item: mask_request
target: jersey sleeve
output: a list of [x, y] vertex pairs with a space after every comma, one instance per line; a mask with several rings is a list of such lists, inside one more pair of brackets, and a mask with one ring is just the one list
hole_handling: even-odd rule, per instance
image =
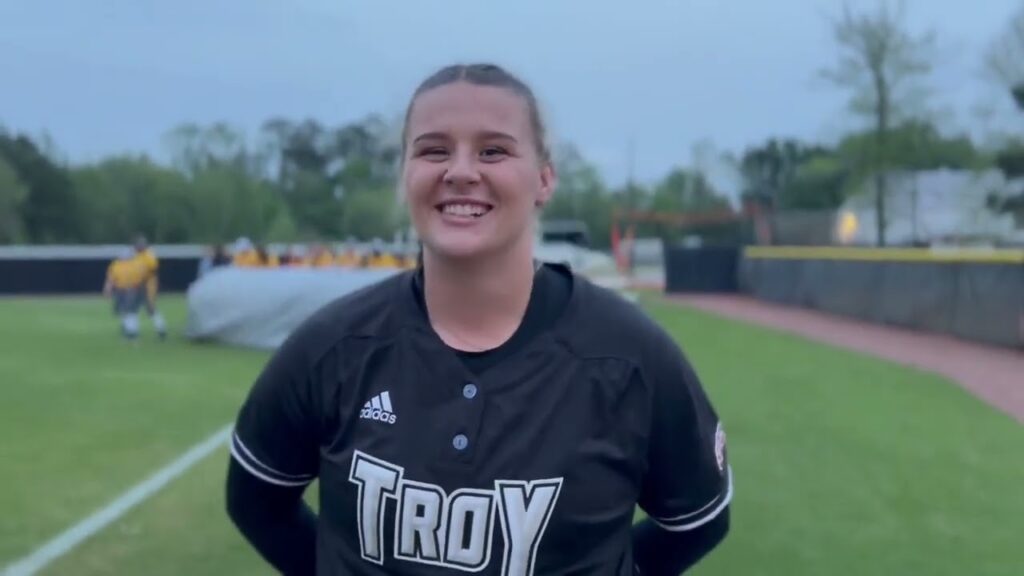
[[293, 333], [277, 350], [258, 376], [239, 412], [231, 441], [231, 454], [243, 467], [255, 476], [267, 482], [283, 486], [306, 486], [317, 476], [319, 465], [319, 414], [318, 385], [314, 363], [309, 360], [315, 357], [311, 346], [317, 345], [303, 327]]
[[643, 482], [639, 504], [652, 519], [667, 530], [682, 531], [694, 529], [713, 519], [727, 507], [732, 497], [732, 475], [727, 458], [724, 428], [695, 371], [675, 342], [666, 335], [649, 356], [641, 373], [653, 390], [652, 417], [648, 450], [648, 466]]
[[150, 250], [145, 253], [144, 257], [144, 261], [148, 270], [151, 274], [155, 274], [159, 267], [159, 262], [155, 254]]

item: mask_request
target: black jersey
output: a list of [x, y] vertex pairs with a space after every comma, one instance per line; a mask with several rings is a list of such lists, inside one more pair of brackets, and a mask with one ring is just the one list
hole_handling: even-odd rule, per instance
[[[455, 574], [461, 572], [508, 576], [551, 574], [632, 575], [630, 530], [636, 503], [668, 530], [688, 530], [713, 519], [730, 501], [732, 488], [723, 429], [692, 368], [675, 342], [632, 303], [558, 266], [546, 265], [540, 272], [522, 328], [498, 354], [476, 359], [453, 351], [433, 332], [418, 294], [416, 272], [406, 272], [332, 302], [301, 325], [276, 352], [256, 382], [239, 415], [231, 453], [248, 471], [270, 483], [301, 487], [319, 478], [318, 574]], [[568, 281], [551, 280], [553, 271]], [[541, 314], [556, 321], [537, 321]]]
[[[484, 351], [453, 351], [473, 374], [478, 374], [514, 354], [538, 335], [556, 325], [570, 299], [572, 291], [572, 273], [568, 268], [561, 266], [542, 266], [538, 263], [529, 301], [520, 324], [508, 340], [496, 348]], [[422, 270], [418, 270], [412, 281], [413, 292], [423, 314], [427, 317]]]

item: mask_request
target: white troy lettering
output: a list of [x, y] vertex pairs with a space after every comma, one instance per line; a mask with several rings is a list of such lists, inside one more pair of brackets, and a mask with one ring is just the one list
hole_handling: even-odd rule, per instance
[[496, 486], [500, 495], [499, 506], [506, 546], [502, 572], [503, 576], [528, 576], [533, 574], [537, 551], [561, 488], [561, 479], [530, 482], [512, 481], [497, 481]]
[[448, 495], [440, 486], [404, 479], [404, 468], [355, 451], [349, 479], [359, 487], [357, 505], [361, 552], [364, 559], [384, 565], [383, 536], [384, 516], [388, 498], [396, 501], [393, 511], [395, 522], [393, 557], [400, 560], [475, 572], [487, 567], [491, 558], [495, 518], [500, 515], [504, 540], [503, 576], [532, 576], [540, 543], [555, 507], [562, 484], [562, 478], [529, 482], [517, 481], [495, 481], [495, 490], [459, 489]]
[[446, 564], [471, 571], [478, 571], [489, 564], [494, 517], [494, 499], [491, 491], [461, 489], [456, 491], [449, 497], [448, 516], [446, 529], [447, 539], [445, 554]]
[[367, 455], [357, 452], [354, 457], [350, 471], [350, 480], [358, 485], [358, 498], [357, 519], [359, 524], [360, 544], [363, 558], [378, 564], [383, 564], [383, 553], [382, 546], [384, 522], [383, 517], [385, 509], [384, 500], [386, 496], [394, 497], [398, 485], [401, 480], [403, 472], [401, 468], [393, 466]]
[[407, 481], [402, 484], [399, 502], [400, 518], [396, 528], [397, 541], [395, 555], [399, 558], [414, 561], [428, 561], [435, 562], [441, 560], [441, 525], [445, 494], [440, 488], [427, 484]]

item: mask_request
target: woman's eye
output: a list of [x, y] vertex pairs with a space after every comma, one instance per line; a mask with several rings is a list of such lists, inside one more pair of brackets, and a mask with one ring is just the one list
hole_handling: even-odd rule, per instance
[[488, 147], [481, 152], [481, 156], [485, 159], [493, 160], [498, 159], [507, 155], [507, 151], [500, 147]]
[[418, 155], [422, 157], [433, 158], [437, 158], [445, 156], [447, 152], [444, 148], [438, 147], [432, 147], [420, 150]]

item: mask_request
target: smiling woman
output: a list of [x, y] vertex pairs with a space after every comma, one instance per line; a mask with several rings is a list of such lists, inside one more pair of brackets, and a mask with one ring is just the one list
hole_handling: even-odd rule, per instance
[[410, 103], [404, 127], [402, 181], [410, 218], [423, 244], [424, 290], [434, 326], [446, 343], [483, 351], [497, 346], [512, 336], [527, 306], [534, 274], [534, 222], [538, 210], [553, 196], [555, 176], [545, 139], [545, 129], [534, 94], [525, 84], [495, 65], [445, 67], [423, 82]]
[[528, 265], [532, 255], [531, 223], [537, 209], [549, 200], [554, 190], [555, 176], [544, 137], [545, 131], [535, 98], [529, 88], [498, 67], [484, 66], [453, 66], [440, 71], [425, 81], [414, 97], [408, 111], [404, 132], [403, 185], [413, 221], [424, 243], [426, 259], [435, 261], [457, 257], [495, 260], [498, 252], [515, 254]]
[[[245, 536], [277, 569], [288, 574], [439, 574], [465, 571], [506, 576], [573, 573], [618, 576], [678, 574], [712, 550], [727, 533], [732, 487], [723, 427], [689, 361], [663, 329], [627, 300], [558, 264], [541, 264], [535, 260], [536, 214], [554, 194], [555, 177], [536, 100], [528, 87], [498, 66], [481, 64], [448, 66], [427, 78], [409, 104], [403, 137], [402, 194], [423, 247], [420, 266], [328, 304], [292, 333], [259, 376], [238, 417], [228, 483], [228, 511]], [[320, 516], [302, 505], [302, 491], [319, 478]], [[651, 517], [633, 527], [637, 504]]]

